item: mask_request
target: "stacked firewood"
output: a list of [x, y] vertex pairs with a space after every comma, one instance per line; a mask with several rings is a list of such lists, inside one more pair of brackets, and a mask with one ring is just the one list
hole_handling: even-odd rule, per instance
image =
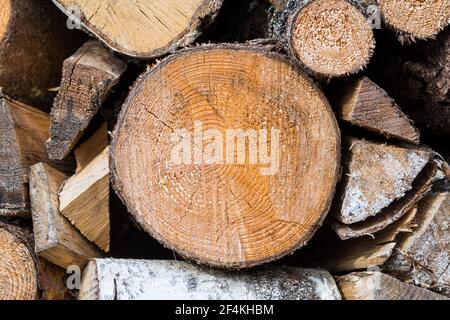
[[446, 0], [273, 0], [269, 1], [191, 0], [154, 1], [6, 0], [0, 11], [0, 247], [0, 299], [448, 299], [450, 295], [450, 144], [450, 2]]

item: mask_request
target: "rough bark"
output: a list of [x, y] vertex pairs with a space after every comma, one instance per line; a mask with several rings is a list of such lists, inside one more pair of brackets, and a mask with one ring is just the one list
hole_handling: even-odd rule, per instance
[[58, 196], [61, 184], [67, 177], [62, 173], [42, 163], [31, 166], [30, 173], [30, 193], [35, 243], [35, 252], [40, 256], [45, 258], [52, 263], [65, 269], [75, 265], [83, 269], [91, 257], [92, 258], [102, 257], [101, 252], [85, 238], [63, 217], [59, 211], [59, 205]]
[[413, 183], [410, 191], [406, 192], [404, 197], [393, 202], [389, 206], [382, 210], [375, 216], [358, 223], [348, 225], [340, 223], [335, 220], [330, 221], [332, 226], [340, 238], [344, 240], [366, 236], [373, 236], [373, 234], [384, 229], [402, 217], [418, 203], [425, 195], [431, 191], [437, 172], [437, 164], [432, 160], [422, 171]]
[[414, 284], [437, 292], [450, 297], [450, 226], [450, 193], [429, 196], [420, 203], [418, 213], [414, 222], [416, 227], [412, 233], [403, 235], [399, 241], [399, 244], [390, 260], [385, 264], [385, 271], [403, 280]]
[[30, 208], [28, 184], [28, 170], [30, 166], [39, 162], [51, 163], [58, 168], [66, 172], [72, 170], [72, 165], [71, 160], [51, 162], [48, 158], [45, 145], [45, 141], [48, 139], [50, 123], [49, 115], [39, 110], [16, 102], [5, 96], [1, 95], [0, 98], [0, 216], [30, 216]]
[[2, 13], [0, 17], [0, 85], [5, 93], [14, 99], [40, 108], [45, 110], [49, 110], [55, 94], [48, 89], [59, 86], [62, 62], [79, 47], [84, 38], [81, 33], [66, 29], [66, 17], [60, 12], [48, 1], [4, 0], [2, 4]]
[[214, 20], [224, 0], [192, 0], [188, 2], [184, 0], [175, 0], [171, 1], [161, 0], [154, 1], [146, 0], [140, 0], [108, 1], [88, 3], [81, 0], [52, 0], [60, 9], [82, 26], [101, 40], [109, 47], [114, 50], [133, 57], [142, 58], [154, 58], [168, 54], [179, 48], [192, 44], [200, 35], [203, 28]]
[[[253, 266], [276, 259], [305, 245], [321, 224], [329, 208], [340, 169], [340, 136], [334, 115], [322, 92], [309, 79], [282, 56], [255, 47], [226, 45], [222, 46], [204, 46], [184, 51], [165, 60], [139, 79], [122, 110], [112, 143], [112, 170], [115, 188], [132, 214], [144, 229], [168, 247], [191, 259], [216, 266], [241, 268]], [[250, 138], [249, 151], [235, 152], [236, 135], [231, 135], [227, 149], [219, 140], [227, 135], [226, 130], [252, 130], [264, 138], [264, 129], [269, 139], [260, 144], [260, 162], [255, 155], [258, 148]], [[271, 159], [263, 160], [265, 146], [273, 151]], [[183, 152], [178, 152], [177, 145], [188, 143]], [[208, 132], [201, 132], [192, 140], [192, 129], [198, 133], [202, 128]], [[210, 136], [205, 141], [203, 134]]]
[[268, 268], [256, 271], [234, 274], [196, 266], [184, 262], [166, 261], [122, 260], [96, 260], [90, 262], [83, 275], [82, 286], [79, 295], [79, 299], [84, 300], [153, 300], [157, 299], [186, 300], [340, 300], [340, 294], [333, 279], [329, 273], [321, 270], [280, 267]]
[[355, 224], [377, 215], [395, 201], [404, 197], [408, 191], [413, 190], [413, 183], [431, 160], [433, 155], [430, 151], [393, 146], [352, 138], [346, 140], [344, 158], [345, 174], [335, 201], [335, 209], [332, 217], [345, 224]]
[[50, 138], [47, 144], [48, 152], [51, 159], [62, 159], [66, 157], [76, 145], [91, 121], [100, 109], [101, 106], [109, 94], [113, 86], [118, 82], [121, 75], [126, 70], [126, 64], [106, 49], [103, 45], [96, 41], [88, 41], [74, 54], [65, 61], [63, 67], [63, 76], [60, 88], [51, 112], [51, 125]]
[[354, 273], [341, 277], [337, 277], [337, 284], [345, 300], [448, 300], [446, 297], [418, 287], [404, 283], [394, 278], [379, 272], [362, 272], [358, 273]]

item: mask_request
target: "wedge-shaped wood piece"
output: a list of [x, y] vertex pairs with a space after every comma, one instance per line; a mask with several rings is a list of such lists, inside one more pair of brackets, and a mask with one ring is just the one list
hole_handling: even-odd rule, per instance
[[164, 55], [177, 49], [192, 44], [201, 33], [201, 29], [214, 20], [222, 4], [223, 0], [126, 0], [107, 2], [102, 1], [88, 2], [81, 0], [52, 0], [59, 8], [73, 19], [74, 23], [84, 27], [100, 39], [112, 49], [130, 56], [141, 58], [153, 58]]
[[106, 147], [102, 152], [80, 171], [65, 181], [59, 195], [60, 205], [59, 203], [60, 212], [88, 239], [96, 244], [107, 253], [109, 251], [110, 233], [109, 204], [109, 191], [110, 187], [109, 178], [109, 147]]
[[169, 261], [160, 261], [95, 259], [90, 262], [84, 272], [79, 296], [79, 300], [154, 300], [158, 299], [193, 300], [214, 300], [218, 299], [235, 300], [340, 300], [341, 296], [333, 278], [327, 271], [286, 267], [279, 266], [235, 274], [194, 265], [185, 262]]
[[402, 198], [393, 202], [378, 214], [361, 222], [347, 225], [332, 219], [330, 223], [340, 238], [344, 240], [366, 236], [373, 236], [373, 234], [385, 228], [399, 219], [415, 206], [417, 203], [431, 191], [437, 172], [437, 166], [435, 161], [431, 161], [423, 170], [413, 183], [412, 189]]
[[69, 30], [66, 26], [67, 17], [63, 14], [49, 1], [2, 0], [1, 4], [0, 21], [0, 86], [5, 94], [16, 100], [29, 104], [47, 111], [50, 107], [55, 95], [50, 89], [58, 86], [60, 79], [62, 62], [68, 57], [83, 43], [84, 34], [76, 30]]
[[54, 264], [66, 269], [70, 266], [75, 265], [83, 269], [90, 258], [102, 257], [101, 251], [81, 234], [59, 211], [59, 201], [58, 197], [61, 184], [67, 178], [64, 174], [42, 162], [31, 167], [30, 172], [30, 194], [35, 242], [35, 250], [38, 255], [45, 258]]
[[392, 255], [398, 241], [399, 234], [412, 232], [413, 226], [413, 222], [418, 208], [414, 208], [394, 223], [383, 230], [371, 236], [343, 241], [328, 241], [320, 251], [321, 252], [319, 266], [334, 272], [348, 272], [370, 268], [383, 265]]
[[359, 272], [340, 277], [337, 278], [337, 283], [342, 295], [345, 300], [448, 300], [446, 297], [424, 289], [408, 284], [402, 282], [385, 274], [378, 272]]
[[333, 106], [337, 113], [338, 118], [356, 126], [364, 128], [383, 135], [415, 144], [420, 144], [420, 135], [410, 119], [404, 114], [391, 97], [382, 89], [367, 77], [363, 77], [356, 80], [340, 82], [331, 88], [330, 96]]
[[38, 274], [37, 261], [33, 251], [33, 246], [31, 233], [21, 228], [0, 222], [0, 250], [1, 254], [0, 263], [0, 300], [34, 300], [39, 298], [38, 291]]
[[95, 116], [114, 85], [118, 82], [121, 75], [126, 70], [126, 65], [121, 59], [117, 57], [100, 43], [96, 41], [88, 41], [73, 55], [64, 62], [62, 82], [51, 112], [51, 135], [47, 145], [49, 157], [53, 159], [63, 159], [69, 154], [78, 142], [91, 120]]
[[340, 171], [340, 134], [334, 114], [320, 89], [283, 56], [251, 45], [206, 45], [187, 50], [171, 56], [140, 77], [123, 107], [113, 138], [111, 153], [113, 185], [129, 210], [144, 229], [168, 247], [191, 259], [213, 266], [243, 268], [258, 265], [281, 257], [305, 245], [323, 222], [328, 212]]
[[107, 123], [105, 123], [100, 126], [100, 128], [82, 144], [74, 151], [76, 162], [76, 171], [77, 173], [81, 171], [105, 149], [109, 144], [107, 125]]
[[386, 264], [386, 271], [405, 281], [424, 287], [445, 295], [450, 297], [450, 193], [446, 193], [428, 196], [419, 203], [417, 217], [413, 220], [416, 227], [412, 233], [405, 234], [400, 237], [399, 244], [392, 257]]
[[[48, 114], [29, 106], [16, 102], [5, 96], [0, 96], [0, 216], [26, 216], [30, 215], [30, 208], [28, 182], [28, 171], [30, 166], [39, 162], [50, 162], [46, 151], [45, 142], [48, 138], [49, 132], [50, 122]], [[51, 163], [63, 171], [69, 171], [72, 165], [69, 161], [61, 161]]]
[[349, 137], [344, 148], [345, 175], [341, 183], [335, 205], [334, 218], [343, 223], [350, 224], [361, 222], [378, 214], [396, 200], [403, 198], [407, 192], [413, 189], [413, 183], [431, 160], [433, 155], [430, 151], [405, 148], [372, 142]]

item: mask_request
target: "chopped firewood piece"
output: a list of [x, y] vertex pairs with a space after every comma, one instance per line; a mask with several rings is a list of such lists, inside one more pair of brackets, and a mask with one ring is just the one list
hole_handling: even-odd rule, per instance
[[62, 173], [42, 163], [39, 163], [30, 168], [30, 192], [36, 253], [54, 264], [66, 269], [70, 266], [75, 265], [83, 269], [91, 258], [102, 257], [102, 253], [79, 232], [59, 211], [59, 202], [58, 198], [60, 187], [63, 182], [67, 177]]
[[354, 224], [375, 216], [396, 200], [403, 198], [407, 192], [413, 189], [413, 183], [431, 160], [433, 154], [427, 150], [413, 149], [382, 144], [354, 138], [349, 138], [345, 147], [344, 160], [346, 168], [345, 175], [340, 186], [340, 190], [337, 195], [335, 205], [334, 218], [345, 224]]
[[109, 191], [110, 187], [109, 178], [109, 145], [84, 168], [64, 182], [59, 195], [59, 208], [61, 213], [89, 240], [93, 242], [103, 250], [109, 252], [110, 236], [109, 199]]
[[69, 172], [72, 168], [72, 164], [70, 159], [63, 161], [49, 161], [46, 149], [45, 142], [48, 138], [50, 124], [49, 115], [35, 108], [16, 102], [5, 96], [0, 96], [0, 216], [30, 216], [30, 207], [28, 181], [28, 173], [29, 167], [39, 162], [49, 163], [65, 172]]
[[330, 94], [332, 104], [336, 110], [338, 118], [350, 124], [396, 139], [415, 144], [420, 144], [420, 135], [410, 119], [402, 112], [393, 99], [389, 97], [387, 93], [368, 78], [364, 77], [353, 81], [344, 81], [332, 87]]
[[450, 253], [450, 193], [430, 195], [419, 203], [417, 217], [413, 220], [416, 227], [412, 233], [405, 234], [401, 236], [398, 246], [390, 260], [386, 264], [385, 271], [403, 280], [450, 297], [450, 261], [449, 257]]
[[337, 278], [337, 283], [345, 300], [448, 300], [446, 297], [424, 289], [408, 284], [402, 282], [385, 274], [378, 272], [362, 272], [358, 273], [354, 273]]
[[158, 299], [207, 300], [306, 300], [340, 300], [341, 296], [333, 278], [327, 271], [286, 267], [273, 267], [256, 271], [242, 272], [234, 275], [226, 272], [203, 267], [195, 266], [185, 262], [169, 261], [121, 260], [107, 260], [95, 259], [89, 263], [84, 273], [79, 298], [81, 300], [154, 300]]
[[66, 14], [101, 40], [109, 47], [114, 50], [133, 57], [144, 58], [154, 58], [174, 51], [178, 48], [190, 45], [196, 40], [206, 26], [214, 20], [224, 0], [132, 0], [87, 2], [83, 0], [52, 0]]
[[73, 55], [64, 62], [62, 82], [51, 112], [51, 125], [50, 138], [47, 144], [48, 151], [50, 159], [62, 159], [66, 157], [76, 145], [91, 121], [100, 109], [102, 104], [126, 68], [126, 64], [107, 49], [100, 43], [96, 41], [89, 41]]

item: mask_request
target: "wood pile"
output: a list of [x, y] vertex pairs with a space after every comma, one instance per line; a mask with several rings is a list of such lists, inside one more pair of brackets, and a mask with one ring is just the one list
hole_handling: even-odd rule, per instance
[[93, 300], [174, 299], [342, 300], [409, 300], [413, 299], [446, 300], [450, 297], [450, 2], [446, 0], [241, 0], [146, 0], [100, 1], [62, 0], [4, 0], [0, 9], [0, 247], [0, 300]]

